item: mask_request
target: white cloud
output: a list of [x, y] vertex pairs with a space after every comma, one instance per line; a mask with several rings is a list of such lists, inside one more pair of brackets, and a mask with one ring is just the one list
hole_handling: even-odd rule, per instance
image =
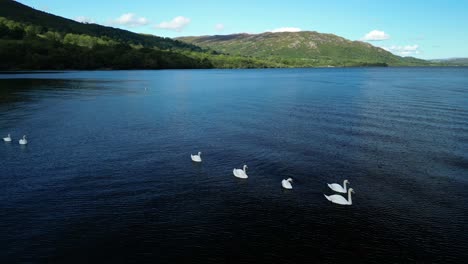
[[79, 16], [75, 18], [75, 21], [82, 23], [94, 23], [96, 22], [92, 19], [88, 17], [83, 16]]
[[383, 31], [376, 30], [372, 30], [363, 37], [362, 40], [367, 41], [377, 41], [386, 40], [390, 38], [390, 36], [386, 33]]
[[409, 56], [416, 55], [420, 53], [419, 46], [416, 44], [413, 45], [399, 46], [392, 45], [394, 46], [382, 47], [382, 48], [388, 51], [401, 56]]
[[116, 24], [119, 25], [132, 27], [141, 26], [145, 25], [149, 23], [149, 21], [147, 18], [143, 17], [139, 17], [137, 16], [133, 13], [127, 13], [122, 15], [116, 19], [112, 21], [112, 24]]
[[224, 25], [220, 23], [219, 23], [215, 25], [215, 30], [218, 31], [223, 31], [224, 29]]
[[162, 22], [157, 25], [154, 26], [155, 28], [160, 29], [174, 30], [179, 32], [183, 30], [191, 21], [191, 20], [192, 19], [181, 16], [177, 16], [170, 21], [166, 21]]
[[276, 33], [281, 32], [297, 32], [301, 31], [301, 29], [296, 27], [280, 27], [282, 28], [278, 28], [271, 30], [266, 31], [269, 32]]

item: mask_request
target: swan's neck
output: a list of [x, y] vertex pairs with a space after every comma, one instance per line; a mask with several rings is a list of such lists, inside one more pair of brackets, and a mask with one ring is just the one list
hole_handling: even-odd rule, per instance
[[343, 187], [346, 193], [347, 189], [347, 185], [346, 187], [347, 182], [346, 179], [343, 183]]
[[245, 164], [243, 167], [243, 171], [246, 172], [246, 170], [247, 166]]
[[348, 193], [348, 201], [349, 205], [352, 205], [352, 201], [351, 192], [350, 190]]

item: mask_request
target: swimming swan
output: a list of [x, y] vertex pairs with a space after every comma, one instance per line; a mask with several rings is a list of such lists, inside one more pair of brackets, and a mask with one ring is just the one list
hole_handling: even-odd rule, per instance
[[26, 140], [26, 135], [24, 135], [22, 139], [19, 140], [19, 144], [21, 145], [25, 145], [29, 142]]
[[352, 202], [351, 193], [354, 193], [354, 191], [351, 187], [348, 191], [348, 200], [347, 200], [341, 195], [336, 195], [338, 194], [328, 196], [324, 195], [327, 199], [328, 200], [336, 204], [345, 205], [352, 205]]
[[347, 188], [346, 184], [348, 183], [349, 185], [349, 181], [348, 180], [344, 180], [343, 183], [343, 187], [340, 185], [336, 183], [328, 184], [327, 184], [329, 188], [336, 192], [343, 193], [347, 193]]
[[244, 164], [243, 169], [233, 169], [233, 173], [235, 177], [241, 178], [245, 179], [249, 177], [248, 176], [246, 173], [246, 169], [249, 167], [246, 165], [245, 166]]
[[11, 142], [12, 140], [10, 134], [8, 134], [8, 136], [2, 139], [6, 142]]
[[294, 181], [290, 178], [286, 179], [288, 180], [283, 179], [281, 183], [283, 188], [288, 189], [292, 189], [292, 187], [291, 182]]
[[202, 162], [201, 156], [201, 152], [198, 152], [198, 155], [192, 155], [191, 153], [191, 157], [192, 161], [197, 162]]

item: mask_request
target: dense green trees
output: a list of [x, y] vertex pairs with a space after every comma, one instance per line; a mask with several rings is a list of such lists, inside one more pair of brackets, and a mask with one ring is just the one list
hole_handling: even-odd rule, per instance
[[12, 70], [29, 69], [33, 70], [60, 69], [166, 69], [189, 68], [212, 68], [210, 61], [193, 58], [177, 53], [169, 51], [161, 51], [150, 49], [134, 49], [127, 45], [122, 44], [110, 46], [96, 45], [92, 48], [83, 47], [69, 44], [63, 44], [52, 40], [35, 38], [21, 41], [17, 40], [0, 40], [0, 70]]
[[212, 68], [260, 68], [283, 67], [346, 66], [385, 66], [385, 64], [362, 62], [354, 60], [337, 62], [326, 57], [314, 58], [296, 58], [292, 57], [284, 58], [271, 56], [265, 57], [254, 57], [238, 55], [222, 54], [212, 50], [202, 48], [176, 40], [149, 35], [138, 34], [124, 30], [93, 24], [85, 24], [36, 10], [11, 0], [0, 0], [0, 70], [52, 70], [75, 69], [171, 69]]
[[180, 69], [203, 68], [250, 68], [283, 67], [287, 66], [280, 63], [239, 56], [232, 56], [220, 54], [207, 50], [203, 51], [199, 48], [193, 48], [188, 44], [181, 44], [177, 41], [168, 46], [170, 42], [165, 43], [162, 47], [133, 41], [127, 42], [106, 36], [97, 37], [92, 35], [55, 31], [51, 28], [13, 21], [4, 17], [0, 17], [0, 70], [19, 70], [26, 69], [30, 70], [63, 69]]
[[24, 5], [18, 2], [10, 0], [0, 0], [0, 17], [15, 23], [20, 23], [41, 28], [40, 32], [43, 33], [49, 31], [60, 32], [65, 34], [70, 33], [80, 35], [86, 35], [92, 37], [112, 39], [120, 43], [124, 43], [130, 45], [142, 45], [146, 47], [157, 47], [162, 50], [179, 49], [194, 51], [203, 51], [200, 47], [190, 44], [168, 38], [164, 38], [151, 35], [139, 34], [117, 28], [107, 27], [96, 24], [79, 23], [79, 22], [37, 10]]
[[280, 62], [263, 60], [240, 56], [231, 56], [217, 53], [213, 51], [172, 47], [164, 50], [160, 47], [143, 45], [142, 43], [118, 41], [107, 36], [98, 37], [89, 35], [54, 31], [45, 27], [21, 23], [0, 17], [0, 62], [0, 70], [15, 70], [26, 69], [30, 70], [63, 69], [180, 69], [203, 68], [251, 68], [288, 67]]

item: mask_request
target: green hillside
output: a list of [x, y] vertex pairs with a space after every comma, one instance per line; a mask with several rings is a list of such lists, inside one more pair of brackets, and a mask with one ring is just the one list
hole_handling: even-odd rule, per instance
[[224, 53], [235, 55], [240, 55], [251, 56], [261, 58], [268, 58], [281, 59], [283, 63], [301, 66], [324, 66], [329, 65], [333, 66], [384, 65], [397, 66], [426, 65], [430, 65], [430, 62], [413, 58], [406, 58], [400, 57], [382, 49], [360, 41], [351, 41], [335, 35], [308, 31], [300, 32], [265, 33], [259, 34], [240, 34], [176, 38], [179, 40], [205, 48], [209, 48]]
[[0, 0], [0, 16], [10, 20], [24, 24], [37, 26], [40, 31], [50, 31], [66, 33], [81, 34], [95, 37], [112, 39], [119, 42], [128, 44], [141, 45], [148, 47], [154, 46], [163, 49], [177, 49], [202, 50], [198, 47], [168, 38], [163, 38], [150, 35], [137, 34], [129, 31], [93, 24], [82, 23], [44, 12], [34, 9], [12, 0]]
[[347, 40], [338, 36], [313, 32], [281, 33], [265, 33], [256, 35], [242, 34], [222, 36], [187, 37], [176, 39], [164, 38], [151, 35], [140, 34], [120, 29], [94, 24], [82, 23], [37, 10], [12, 0], [0, 0], [0, 70], [50, 70], [73, 69], [175, 69], [202, 68], [257, 68], [290, 67], [343, 66], [404, 66], [437, 64], [413, 58], [403, 58], [366, 43]]
[[87, 24], [46, 13], [29, 7], [12, 0], [0, 0], [0, 62], [0, 70], [35, 70], [88, 69], [177, 69], [200, 68], [250, 68], [287, 67], [283, 64], [259, 59], [240, 56], [230, 56], [203, 49], [197, 46], [168, 38], [139, 34], [124, 30], [93, 24]]

